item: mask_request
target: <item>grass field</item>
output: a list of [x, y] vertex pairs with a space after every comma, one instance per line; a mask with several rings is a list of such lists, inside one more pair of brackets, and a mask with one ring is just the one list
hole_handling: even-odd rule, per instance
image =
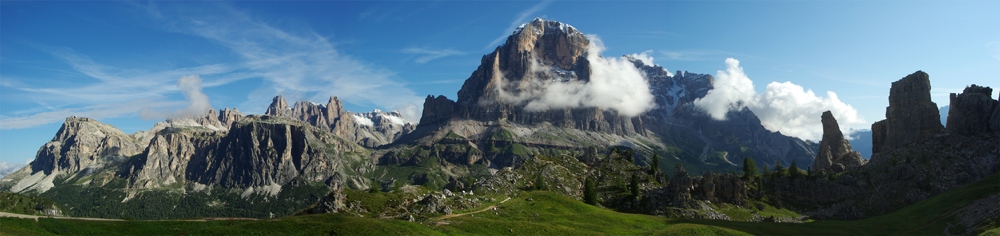
[[[294, 216], [271, 220], [243, 221], [135, 221], [107, 222], [72, 220], [41, 219], [37, 222], [27, 219], [0, 218], [0, 235], [166, 235], [217, 235], [315, 235], [326, 234], [349, 235], [468, 235], [472, 234], [537, 235], [648, 235], [763, 235], [940, 235], [956, 210], [974, 201], [1000, 192], [1000, 173], [983, 180], [937, 196], [889, 214], [856, 221], [818, 221], [806, 223], [771, 223], [681, 219], [671, 219], [653, 216], [621, 213], [588, 205], [561, 195], [544, 191], [526, 192], [500, 205], [497, 209], [453, 218], [438, 222], [415, 223], [404, 221], [355, 217], [337, 214]], [[995, 229], [984, 233], [995, 235], [999, 232]]]

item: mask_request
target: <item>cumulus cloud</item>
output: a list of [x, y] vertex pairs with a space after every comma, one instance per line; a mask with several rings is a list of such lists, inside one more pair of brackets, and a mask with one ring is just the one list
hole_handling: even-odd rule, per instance
[[146, 108], [141, 112], [141, 116], [146, 119], [157, 118], [175, 118], [201, 116], [205, 115], [212, 108], [210, 104], [208, 96], [202, 92], [201, 78], [197, 75], [187, 75], [178, 79], [177, 86], [187, 100], [189, 106], [173, 112], [165, 113], [158, 112], [154, 110]]
[[630, 54], [630, 56], [643, 62], [644, 64], [652, 66], [655, 65], [654, 60], [654, 58], [649, 55], [652, 51], [653, 50], [647, 50], [637, 54], [636, 53]]
[[525, 109], [531, 111], [543, 111], [553, 109], [590, 107], [615, 110], [626, 116], [636, 116], [654, 107], [653, 98], [648, 85], [640, 71], [630, 62], [624, 58], [604, 58], [600, 55], [605, 49], [601, 40], [593, 35], [588, 35], [591, 42], [588, 48], [586, 59], [590, 62], [591, 75], [588, 81], [579, 80], [573, 72], [546, 65], [534, 57], [528, 75], [518, 81], [508, 80], [502, 72], [496, 71], [494, 76], [500, 78], [501, 84], [495, 87], [498, 96], [505, 102], [517, 104], [525, 104]]
[[708, 113], [713, 119], [724, 120], [728, 111], [736, 109], [748, 108], [756, 114], [765, 128], [772, 131], [778, 131], [783, 134], [804, 139], [818, 141], [822, 136], [822, 125], [820, 119], [822, 112], [830, 110], [837, 120], [842, 132], [849, 133], [851, 128], [857, 128], [868, 123], [858, 115], [857, 110], [850, 105], [843, 103], [834, 92], [828, 91], [825, 98], [818, 96], [812, 91], [790, 82], [771, 82], [761, 94], [755, 92], [752, 81], [743, 71], [736, 59], [729, 58], [725, 60], [728, 68], [724, 71], [718, 70], [713, 90], [708, 91], [705, 97], [695, 100], [694, 104]]

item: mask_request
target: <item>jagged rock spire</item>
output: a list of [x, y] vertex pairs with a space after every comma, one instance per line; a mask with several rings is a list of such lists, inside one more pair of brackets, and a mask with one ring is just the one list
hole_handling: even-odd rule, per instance
[[825, 111], [821, 116], [821, 120], [824, 134], [820, 144], [819, 152], [812, 167], [813, 171], [826, 171], [841, 172], [845, 170], [856, 168], [865, 164], [866, 162], [861, 156], [859, 152], [855, 151], [851, 148], [850, 144], [844, 137], [836, 120], [830, 111]]

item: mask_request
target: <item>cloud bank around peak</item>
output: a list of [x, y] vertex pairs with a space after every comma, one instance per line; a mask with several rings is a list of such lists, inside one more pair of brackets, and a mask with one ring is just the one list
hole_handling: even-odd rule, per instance
[[587, 35], [590, 40], [586, 57], [590, 64], [591, 73], [588, 81], [577, 80], [571, 73], [560, 69], [547, 66], [533, 58], [530, 70], [531, 74], [526, 76], [542, 76], [547, 78], [524, 79], [515, 83], [508, 80], [498, 70], [494, 76], [500, 78], [501, 84], [495, 88], [499, 98], [505, 102], [516, 104], [525, 104], [525, 109], [529, 111], [544, 111], [553, 109], [593, 107], [614, 110], [625, 116], [636, 116], [654, 107], [654, 97], [642, 73], [627, 58], [602, 58], [601, 53], [606, 49], [601, 41], [596, 35]]
[[807, 140], [819, 141], [823, 135], [820, 115], [829, 109], [837, 120], [842, 132], [849, 133], [850, 129], [866, 125], [866, 121], [860, 116], [855, 108], [840, 101], [836, 93], [828, 91], [825, 97], [818, 96], [812, 91], [790, 82], [772, 82], [767, 85], [764, 92], [759, 94], [754, 89], [753, 82], [743, 71], [737, 59], [729, 58], [725, 61], [727, 68], [717, 72], [716, 80], [714, 84], [715, 88], [709, 91], [705, 97], [695, 100], [694, 104], [709, 114], [713, 119], [724, 120], [728, 111], [736, 109], [748, 108], [756, 114], [765, 128], [772, 131], [777, 131], [783, 134]]

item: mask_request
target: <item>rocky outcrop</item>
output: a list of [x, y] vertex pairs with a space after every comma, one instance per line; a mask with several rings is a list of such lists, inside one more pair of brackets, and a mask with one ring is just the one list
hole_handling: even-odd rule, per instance
[[69, 173], [75, 173], [88, 168], [99, 169], [105, 166], [120, 163], [129, 157], [140, 153], [142, 149], [133, 138], [116, 128], [89, 118], [79, 117], [68, 117], [53, 139], [40, 148], [34, 161], [30, 163], [33, 173], [41, 171], [48, 175], [54, 172]]
[[400, 137], [414, 130], [416, 126], [404, 120], [398, 112], [384, 112], [377, 110], [366, 113], [351, 113], [344, 109], [341, 101], [336, 97], [331, 97], [326, 105], [303, 101], [296, 102], [290, 109], [282, 96], [276, 96], [267, 110], [266, 115], [290, 118], [302, 121], [364, 146], [369, 147], [375, 147], [391, 143]]
[[625, 136], [643, 133], [641, 117], [626, 117], [613, 110], [603, 110], [596, 108], [566, 108], [541, 111], [525, 109], [527, 101], [509, 98], [526, 92], [537, 90], [542, 81], [556, 80], [575, 81], [590, 81], [590, 65], [585, 54], [590, 43], [586, 36], [571, 26], [559, 22], [536, 19], [517, 29], [504, 44], [489, 54], [484, 56], [479, 67], [465, 82], [459, 92], [455, 112], [457, 117], [481, 121], [497, 121], [502, 120], [522, 124], [537, 124], [547, 122], [559, 127], [565, 127], [583, 130], [611, 133]]
[[995, 132], [991, 126], [991, 120], [995, 120], [999, 118], [991, 118], [994, 114], [998, 107], [998, 101], [991, 98], [993, 90], [989, 87], [982, 87], [974, 84], [965, 88], [963, 92], [959, 94], [952, 93], [950, 96], [950, 108], [947, 121], [946, 129], [949, 133], [961, 135], [993, 135]]
[[346, 196], [343, 192], [342, 186], [338, 184], [332, 186], [332, 191], [325, 196], [318, 202], [316, 207], [309, 210], [312, 214], [334, 213], [344, 212], [347, 208], [346, 200], [347, 202]]
[[931, 87], [928, 74], [922, 71], [918, 71], [892, 83], [889, 98], [889, 105], [886, 110], [886, 119], [872, 124], [873, 136], [873, 153], [885, 152], [897, 147], [921, 140], [925, 140], [939, 133], [944, 129], [939, 120], [938, 107], [931, 99], [930, 94]]
[[836, 120], [830, 111], [825, 111], [821, 116], [821, 120], [824, 134], [820, 144], [819, 152], [814, 161], [812, 167], [812, 171], [824, 171], [841, 172], [859, 167], [866, 163], [859, 152], [853, 150], [850, 144], [844, 137]]
[[456, 103], [441, 94], [435, 98], [429, 94], [424, 103], [422, 114], [419, 124], [421, 126], [435, 124], [447, 121], [454, 116], [455, 108]]
[[691, 191], [694, 187], [693, 182], [688, 173], [684, 168], [678, 165], [675, 170], [674, 175], [670, 180], [668, 187], [668, 193], [669, 199], [667, 199], [667, 204], [672, 207], [685, 208], [694, 208], [695, 204], [692, 197]]

